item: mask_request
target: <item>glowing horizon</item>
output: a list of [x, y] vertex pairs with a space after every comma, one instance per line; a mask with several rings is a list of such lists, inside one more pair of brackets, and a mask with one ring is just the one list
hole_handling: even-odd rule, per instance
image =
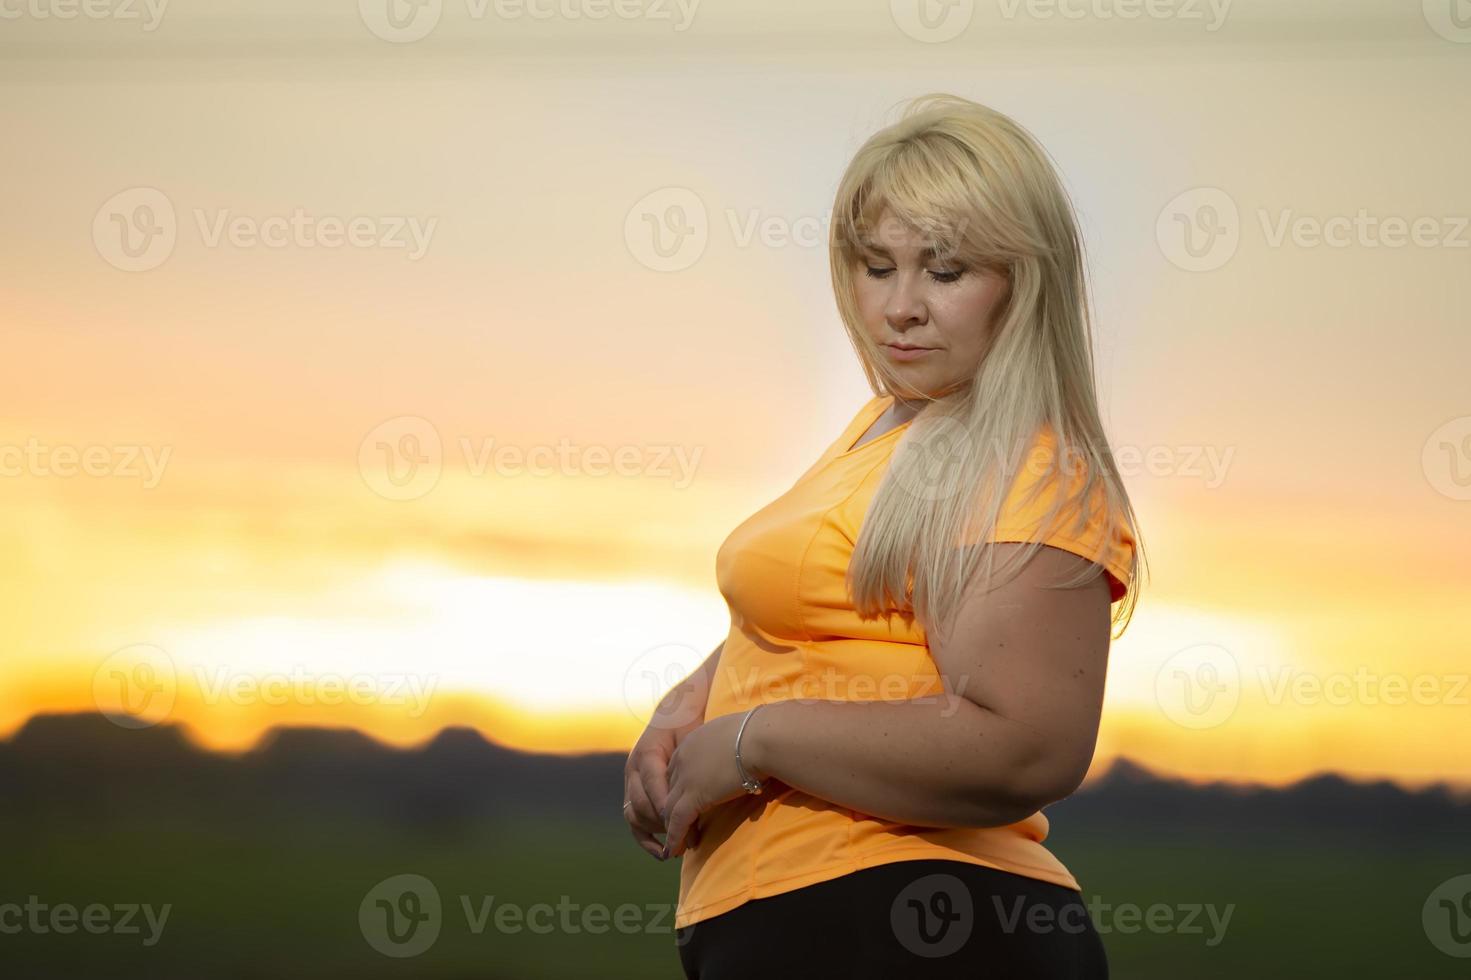
[[[453, 12], [420, 43], [376, 38], [352, 5], [271, 3], [274, 19], [240, 5], [172, 10], [155, 33], [104, 21], [17, 20], [1, 66], [27, 93], [0, 106], [14, 153], [3, 205], [0, 391], [0, 734], [40, 712], [96, 709], [98, 672], [116, 651], [156, 647], [175, 673], [169, 713], [212, 749], [240, 749], [275, 724], [342, 724], [399, 745], [466, 723], [515, 748], [569, 752], [630, 746], [654, 687], [714, 649], [729, 625], [713, 575], [716, 549], [737, 524], [789, 486], [870, 396], [834, 308], [824, 237], [834, 186], [853, 152], [904, 97], [945, 89], [996, 106], [1027, 127], [1057, 161], [1087, 241], [1100, 409], [1140, 520], [1151, 569], [1134, 623], [1113, 649], [1095, 769], [1121, 754], [1163, 772], [1279, 783], [1323, 770], [1412, 784], [1471, 781], [1465, 744], [1471, 583], [1470, 277], [1454, 225], [1470, 211], [1464, 46], [1453, 22], [1355, 0], [1310, 38], [1280, 4], [1239, 4], [1214, 32], [1195, 22], [1006, 18], [989, 9], [953, 41], [908, 37], [882, 4], [859, 18], [833, 4], [708, 7], [686, 33], [656, 23], [480, 22]], [[365, 704], [264, 703], [224, 691], [290, 679], [298, 667], [310, 678], [377, 679]], [[418, 701], [387, 705], [386, 678], [418, 676]], [[1392, 223], [1436, 231], [1393, 245]], [[600, 71], [617, 92], [589, 94]]]

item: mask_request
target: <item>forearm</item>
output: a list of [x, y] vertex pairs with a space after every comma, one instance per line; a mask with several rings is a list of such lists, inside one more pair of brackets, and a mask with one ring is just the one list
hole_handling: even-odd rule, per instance
[[853, 701], [795, 700], [767, 703], [752, 715], [740, 740], [742, 761], [753, 776], [769, 776], [811, 795], [883, 819], [924, 826], [949, 827], [1003, 826], [1019, 821], [1037, 809], [1036, 800], [1025, 791], [1032, 742], [1021, 727], [967, 699], [950, 693], [908, 701]]
[[724, 645], [723, 640], [700, 666], [687, 677], [668, 691], [657, 705], [652, 722], [673, 731], [677, 742], [689, 732], [703, 724], [711, 685]]

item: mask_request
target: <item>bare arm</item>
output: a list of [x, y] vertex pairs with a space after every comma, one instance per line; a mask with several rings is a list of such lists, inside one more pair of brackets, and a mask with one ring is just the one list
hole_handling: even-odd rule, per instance
[[625, 765], [624, 814], [636, 842], [651, 855], [662, 860], [662, 845], [655, 835], [667, 831], [661, 812], [666, 804], [668, 793], [666, 769], [670, 755], [687, 734], [703, 724], [711, 683], [724, 646], [723, 640], [698, 668], [661, 698], [648, 725], [632, 749]]
[[768, 775], [801, 791], [885, 819], [928, 826], [997, 826], [1014, 823], [1047, 804], [1066, 797], [1081, 783], [1092, 757], [1100, 715], [1109, 638], [1109, 593], [1102, 574], [1077, 589], [1045, 589], [1074, 570], [1083, 558], [1045, 546], [1014, 580], [987, 593], [971, 585], [951, 625], [929, 635], [930, 651], [946, 688], [943, 694], [910, 701], [786, 701], [765, 705], [751, 717], [742, 739], [742, 757], [752, 775]]
[[650, 722], [650, 727], [663, 727], [673, 732], [676, 744], [686, 734], [703, 723], [712, 680], [725, 644], [723, 640], [696, 670], [665, 694], [657, 706]]

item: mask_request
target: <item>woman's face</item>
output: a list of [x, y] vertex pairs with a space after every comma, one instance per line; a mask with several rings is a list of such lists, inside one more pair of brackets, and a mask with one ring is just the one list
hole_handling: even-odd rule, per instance
[[862, 245], [854, 278], [857, 303], [865, 329], [894, 373], [930, 398], [973, 380], [987, 348], [994, 314], [1005, 297], [1008, 282], [1002, 274], [978, 268], [967, 268], [927, 253], [930, 244], [920, 232], [900, 224], [886, 208]]

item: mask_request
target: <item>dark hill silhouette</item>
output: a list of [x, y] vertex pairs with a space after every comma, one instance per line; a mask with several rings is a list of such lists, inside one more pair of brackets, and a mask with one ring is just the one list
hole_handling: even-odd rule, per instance
[[[0, 816], [37, 820], [177, 819], [222, 821], [278, 818], [288, 820], [306, 814], [419, 828], [460, 829], [496, 820], [619, 822], [624, 753], [565, 755], [524, 753], [497, 744], [471, 728], [450, 726], [419, 747], [399, 750], [355, 730], [311, 727], [272, 728], [252, 749], [238, 755], [217, 754], [197, 747], [176, 724], [135, 730], [118, 727], [97, 713], [37, 715], [0, 746]], [[1471, 824], [1471, 802], [1458, 798], [1442, 783], [1417, 792], [1385, 780], [1354, 782], [1332, 773], [1319, 774], [1285, 787], [1223, 782], [1196, 784], [1162, 775], [1123, 757], [1085, 788], [1046, 810], [1058, 834], [1252, 835], [1283, 838], [1329, 835], [1369, 838], [1397, 844], [1466, 838]]]
[[36, 715], [0, 746], [0, 815], [40, 819], [158, 818], [174, 812], [221, 820], [307, 814], [447, 829], [495, 819], [543, 820], [557, 816], [585, 820], [590, 813], [619, 817], [624, 756], [605, 753], [566, 756], [523, 753], [492, 743], [471, 728], [448, 727], [422, 746], [411, 749], [392, 748], [356, 730], [313, 727], [272, 728], [249, 751], [236, 755], [217, 754], [197, 747], [177, 724], [135, 730], [119, 727], [97, 713]]
[[1352, 781], [1337, 773], [1321, 773], [1282, 787], [1222, 781], [1197, 783], [1161, 776], [1132, 760], [1120, 757], [1084, 790], [1047, 809], [1048, 817], [1069, 834], [1080, 827], [1092, 832], [1160, 835], [1207, 832], [1227, 836], [1272, 835], [1305, 839], [1322, 836], [1368, 837], [1398, 844], [1453, 839], [1466, 841], [1471, 831], [1471, 802], [1443, 782], [1420, 790], [1407, 789], [1388, 780]]

